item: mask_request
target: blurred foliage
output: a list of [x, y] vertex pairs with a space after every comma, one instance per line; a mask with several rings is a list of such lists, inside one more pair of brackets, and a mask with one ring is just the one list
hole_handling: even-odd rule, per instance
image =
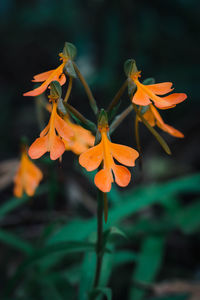
[[[104, 237], [106, 245], [100, 285], [103, 288], [111, 285], [115, 299], [121, 299], [123, 291], [127, 290], [127, 299], [141, 300], [147, 295], [145, 289], [138, 288], [137, 283], [151, 283], [166, 276], [165, 263], [174, 265], [173, 258], [167, 257], [170, 248], [172, 248], [173, 240], [177, 234], [186, 240], [200, 231], [199, 207], [200, 181], [200, 173], [156, 185], [140, 186], [128, 192], [120, 192], [114, 189], [109, 194], [110, 207], [108, 222], [104, 227], [106, 233]], [[72, 219], [68, 218], [64, 221], [58, 217], [55, 222], [44, 224], [36, 238], [23, 239], [23, 228], [17, 227], [11, 231], [3, 228], [0, 232], [0, 240], [7, 246], [1, 255], [1, 264], [2, 270], [10, 266], [15, 265], [10, 274], [1, 274], [1, 281], [5, 283], [4, 293], [5, 300], [14, 295], [14, 299], [78, 299], [83, 300], [88, 298], [88, 293], [91, 289], [92, 280], [94, 275], [95, 262], [96, 218], [90, 218], [76, 217]], [[173, 266], [176, 276], [182, 277], [184, 271], [186, 279], [192, 271], [194, 280], [198, 272], [198, 266], [194, 267], [193, 271], [181, 261], [181, 269], [178, 262]], [[8, 199], [9, 209], [7, 203], [0, 207], [1, 216], [5, 219], [17, 209], [16, 198]], [[183, 195], [188, 196], [193, 195], [191, 203], [183, 204]], [[29, 199], [25, 196], [24, 201], [18, 201], [18, 208], [23, 205]], [[42, 184], [38, 189], [39, 194], [44, 192], [45, 188]], [[102, 293], [106, 293], [108, 299], [111, 299], [109, 290], [102, 290]], [[198, 253], [200, 245], [198, 238], [196, 244]], [[168, 269], [168, 276], [174, 276], [173, 272]], [[121, 275], [119, 282], [118, 271]], [[163, 212], [158, 214], [157, 209]], [[167, 299], [177, 299], [173, 297]]]

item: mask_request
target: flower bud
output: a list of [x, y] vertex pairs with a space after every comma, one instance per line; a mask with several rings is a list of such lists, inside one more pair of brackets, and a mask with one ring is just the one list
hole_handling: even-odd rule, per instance
[[98, 128], [103, 128], [108, 127], [108, 119], [107, 112], [103, 109], [102, 108], [99, 114], [98, 121]]
[[124, 64], [124, 70], [127, 77], [130, 77], [133, 73], [138, 72], [138, 71], [135, 60], [133, 59], [128, 59]]
[[74, 59], [77, 53], [77, 49], [76, 48], [72, 43], [66, 42], [65, 43], [63, 50], [63, 55], [67, 57], [72, 60]]
[[57, 99], [61, 97], [62, 91], [60, 83], [57, 81], [52, 81], [50, 84], [50, 98], [52, 98]]

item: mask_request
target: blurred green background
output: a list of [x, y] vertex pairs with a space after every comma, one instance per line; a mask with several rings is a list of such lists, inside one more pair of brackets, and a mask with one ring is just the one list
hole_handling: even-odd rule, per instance
[[[164, 281], [174, 282], [175, 279], [193, 282], [200, 280], [200, 211], [199, 194], [200, 190], [199, 111], [199, 20], [200, 2], [193, 0], [146, 1], [82, 0], [65, 1], [41, 0], [30, 1], [0, 0], [1, 59], [0, 92], [1, 96], [0, 125], [1, 146], [0, 197], [0, 239], [1, 243], [0, 258], [1, 299], [17, 300], [28, 299], [76, 299], [85, 300], [90, 289], [94, 270], [95, 259], [91, 244], [95, 239], [95, 189], [92, 182], [93, 177], [80, 170], [75, 155], [66, 151], [62, 163], [49, 161], [48, 154], [37, 162], [44, 172], [44, 181], [38, 189], [35, 197], [29, 199], [25, 196], [20, 200], [12, 197], [12, 182], [19, 154], [21, 136], [27, 136], [30, 144], [39, 135], [38, 114], [34, 99], [21, 96], [25, 92], [31, 90], [33, 86], [31, 80], [34, 75], [56, 67], [58, 63], [58, 54], [62, 49], [65, 41], [74, 43], [78, 50], [76, 62], [94, 92], [99, 106], [106, 107], [122, 84], [125, 79], [123, 65], [126, 59], [135, 58], [143, 79], [153, 76], [157, 82], [170, 81], [174, 83], [175, 91], [187, 93], [188, 99], [173, 109], [161, 112], [165, 122], [184, 132], [186, 138], [179, 140], [161, 132], [172, 150], [172, 156], [167, 157], [157, 142], [141, 123], [140, 129], [143, 154], [143, 170], [140, 172], [138, 165], [132, 171], [133, 180], [125, 192], [121, 189], [113, 188], [109, 196], [110, 209], [107, 227], [117, 226], [127, 234], [128, 241], [116, 235], [108, 241], [109, 247], [113, 250], [113, 254], [106, 253], [101, 283], [102, 287], [107, 285], [113, 289], [113, 300], [124, 299], [134, 300], [147, 299], [191, 299], [183, 289], [175, 295], [156, 294], [152, 286], [141, 286], [147, 283], [155, 284]], [[88, 104], [85, 93], [78, 80], [74, 82], [69, 102], [88, 118], [94, 119]], [[113, 135], [113, 141], [135, 147], [134, 128], [134, 116], [130, 115]], [[125, 93], [121, 105], [122, 109], [129, 105]], [[200, 299], [199, 292], [196, 299]]]

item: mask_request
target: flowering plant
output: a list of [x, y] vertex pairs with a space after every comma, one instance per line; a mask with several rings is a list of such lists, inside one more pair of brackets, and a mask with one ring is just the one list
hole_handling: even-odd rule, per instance
[[[45, 105], [50, 114], [49, 122], [29, 148], [28, 153], [31, 159], [38, 159], [49, 151], [51, 160], [61, 159], [64, 152], [70, 150], [79, 156], [78, 163], [88, 171], [98, 170], [94, 178], [94, 183], [97, 188], [97, 214], [96, 269], [94, 279], [93, 288], [90, 293], [90, 298], [93, 299], [99, 294], [99, 281], [101, 273], [103, 257], [106, 250], [103, 239], [103, 211], [106, 223], [108, 215], [107, 193], [109, 193], [114, 182], [121, 187], [126, 187], [131, 180], [131, 173], [127, 167], [134, 167], [137, 160], [141, 160], [142, 153], [140, 143], [139, 126], [139, 122], [143, 123], [158, 141], [167, 154], [171, 154], [171, 151], [166, 143], [159, 133], [155, 130], [155, 126], [175, 137], [182, 138], [184, 137], [183, 133], [164, 122], [157, 109], [169, 109], [184, 101], [188, 97], [183, 93], [172, 93], [172, 82], [157, 83], [147, 80], [140, 83], [141, 71], [137, 70], [136, 62], [132, 59], [127, 60], [124, 65], [126, 78], [124, 83], [108, 106], [107, 108], [100, 108], [91, 90], [77, 66], [74, 60], [76, 55], [76, 47], [70, 43], [65, 43], [64, 49], [59, 55], [62, 62], [57, 68], [34, 76], [33, 82], [43, 82], [40, 86], [24, 94], [24, 96], [38, 96], [48, 90], [48, 98], [49, 104], [46, 100]], [[15, 184], [14, 192], [17, 197], [21, 197], [23, 188], [28, 195], [33, 195], [36, 188], [42, 178], [42, 173], [29, 159], [25, 150], [23, 150], [20, 166], [14, 180]], [[78, 78], [83, 86], [88, 97], [89, 103], [96, 119], [96, 124], [89, 120], [70, 104], [68, 100], [72, 91], [72, 81]], [[131, 112], [135, 112], [135, 127], [136, 149], [126, 145], [111, 142], [111, 136], [121, 123]], [[119, 107], [119, 101], [127, 89], [127, 108], [123, 111], [117, 114]], [[62, 97], [62, 88], [66, 83], [68, 84], [66, 93], [64, 99]]]

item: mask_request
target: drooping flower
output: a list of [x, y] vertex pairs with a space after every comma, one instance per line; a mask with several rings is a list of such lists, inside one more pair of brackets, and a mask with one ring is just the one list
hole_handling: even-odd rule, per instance
[[140, 82], [139, 79], [141, 71], [137, 72], [134, 72], [134, 73], [130, 75], [131, 79], [133, 80], [137, 87], [137, 90], [132, 99], [132, 102], [138, 105], [146, 106], [147, 105], [151, 104], [151, 101], [153, 101], [156, 107], [160, 108], [161, 109], [165, 109], [170, 108], [176, 106], [176, 104], [183, 102], [187, 97], [188, 96], [184, 93], [173, 93], [167, 96], [161, 97], [157, 95], [163, 95], [168, 93], [172, 91], [173, 90], [171, 82], [167, 82], [148, 85], [145, 85]]
[[16, 174], [14, 178], [14, 195], [19, 198], [22, 197], [24, 191], [29, 196], [33, 196], [37, 187], [42, 179], [43, 175], [40, 169], [29, 159], [26, 151], [24, 147], [22, 154], [20, 164]]
[[88, 171], [92, 171], [98, 168], [103, 160], [103, 168], [96, 175], [94, 181], [96, 186], [103, 192], [109, 192], [111, 188], [111, 184], [115, 181], [119, 186], [124, 187], [128, 185], [130, 181], [131, 177], [130, 171], [124, 166], [118, 165], [114, 162], [114, 159], [123, 164], [127, 166], [135, 166], [135, 161], [139, 155], [137, 151], [127, 146], [122, 145], [113, 143], [109, 140], [107, 135], [109, 128], [107, 127], [98, 127], [101, 134], [101, 142], [80, 155], [79, 160], [80, 165], [84, 167]]
[[60, 56], [60, 60], [62, 60], [62, 64], [55, 69], [45, 72], [42, 73], [34, 76], [32, 81], [35, 82], [44, 82], [39, 87], [35, 89], [30, 91], [23, 94], [23, 96], [37, 96], [41, 94], [48, 88], [49, 84], [53, 81], [57, 81], [61, 84], [59, 85], [64, 85], [66, 81], [66, 77], [64, 73], [63, 74], [63, 70], [69, 58], [64, 55], [62, 54], [64, 53], [60, 53], [59, 56]]
[[40, 137], [36, 139], [30, 147], [28, 153], [31, 158], [34, 159], [40, 158], [41, 156], [47, 152], [50, 152], [50, 157], [52, 160], [56, 160], [58, 158], [64, 153], [65, 149], [65, 145], [62, 139], [62, 138], [66, 140], [66, 141], [70, 141], [74, 134], [71, 128], [57, 113], [57, 102], [53, 100], [52, 101], [52, 110], [50, 119], [48, 124], [40, 134]]
[[87, 130], [81, 126], [73, 123], [70, 120], [68, 116], [65, 116], [64, 119], [66, 122], [71, 128], [74, 134], [70, 141], [66, 141], [63, 139], [64, 145], [65, 143], [66, 150], [70, 150], [76, 154], [79, 155], [87, 150], [88, 150], [88, 148], [94, 145], [95, 138], [89, 130]]
[[173, 136], [180, 138], [184, 138], [184, 137], [183, 133], [169, 125], [164, 122], [161, 116], [155, 107], [151, 104], [150, 104], [147, 111], [143, 114], [143, 116], [152, 127], [154, 127], [156, 125], [161, 129], [166, 132]]

